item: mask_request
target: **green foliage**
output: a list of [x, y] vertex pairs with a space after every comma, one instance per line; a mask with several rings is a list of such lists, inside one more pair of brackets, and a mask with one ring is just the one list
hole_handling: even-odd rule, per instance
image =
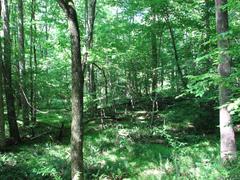
[[[188, 128], [187, 124], [171, 122], [175, 117], [166, 116], [166, 122], [164, 126], [160, 125], [155, 125], [150, 128], [148, 120], [135, 118], [131, 121], [111, 122], [105, 122], [104, 129], [100, 129], [101, 125], [96, 121], [89, 124], [85, 130], [84, 154], [86, 179], [117, 179], [121, 178], [134, 179], [154, 179], [158, 178], [167, 179], [202, 179], [237, 178], [240, 176], [238, 171], [239, 163], [233, 166], [222, 167], [220, 162], [218, 137], [214, 135], [202, 136], [194, 134], [193, 131], [186, 131], [183, 129]], [[33, 143], [24, 145], [18, 147], [14, 147], [12, 152], [2, 153], [0, 157], [0, 179], [22, 179], [26, 178], [37, 179], [68, 179], [70, 176], [70, 166], [69, 161], [70, 159], [69, 136], [65, 134], [65, 139], [63, 144], [57, 144], [52, 142], [51, 138], [46, 143], [46, 137]], [[46, 121], [47, 117], [41, 117]], [[175, 109], [177, 113], [180, 109]], [[51, 118], [48, 122], [52, 122]]]
[[[217, 43], [218, 37], [215, 32], [215, 9], [213, 1], [206, 5], [206, 1], [158, 0], [103, 0], [97, 2], [97, 10], [92, 49], [89, 52], [89, 60], [86, 65], [94, 64], [94, 69], [96, 88], [96, 98], [92, 97], [90, 93], [89, 71], [87, 67], [85, 74], [84, 117], [88, 123], [85, 128], [84, 147], [84, 161], [86, 169], [85, 173], [86, 179], [216, 179], [239, 179], [239, 161], [229, 167], [222, 167], [220, 163], [218, 139], [218, 85], [223, 82], [231, 91], [232, 99], [229, 105], [235, 124], [239, 123], [240, 111], [240, 66], [239, 62], [240, 32], [240, 2], [236, 0], [229, 0], [227, 7], [229, 11], [229, 31], [220, 36], [228, 37], [231, 47], [227, 50], [232, 59], [232, 75], [228, 78], [220, 78], [217, 74], [218, 56]], [[59, 144], [53, 141], [57, 133], [45, 136], [36, 141], [11, 148], [7, 152], [0, 154], [0, 179], [69, 179], [70, 175], [69, 143], [71, 98], [71, 50], [66, 18], [55, 0], [43, 1], [36, 0], [35, 20], [31, 21], [32, 8], [30, 0], [25, 0], [24, 5], [25, 39], [25, 50], [27, 78], [33, 73], [33, 82], [29, 77], [26, 81], [27, 87], [26, 97], [30, 102], [31, 98], [30, 89], [33, 85], [37, 109], [43, 110], [48, 113], [38, 113], [38, 120], [42, 126], [32, 125], [39, 128], [38, 134], [49, 129], [44, 126], [53, 126], [58, 128], [63, 122], [66, 128], [64, 132], [65, 140]], [[16, 107], [20, 108], [20, 100], [18, 62], [19, 56], [18, 52], [17, 1], [10, 1], [10, 22], [12, 45], [12, 69], [13, 85], [15, 93]], [[86, 39], [85, 14], [84, 1], [75, 1], [77, 10], [81, 36], [81, 48], [84, 49]], [[90, 111], [93, 104], [97, 104], [98, 110], [107, 113], [105, 118], [112, 117], [100, 124], [97, 119], [92, 119], [88, 117]], [[157, 56], [156, 60], [157, 66], [153, 67], [153, 48], [152, 35], [156, 36]], [[183, 87], [179, 73], [179, 69], [187, 80], [187, 88]], [[36, 49], [36, 62], [30, 63], [30, 57], [34, 59], [31, 49], [34, 45]], [[157, 101], [159, 106], [159, 111], [152, 110], [153, 99]], [[23, 128], [20, 133], [24, 137], [29, 137], [30, 131]], [[156, 72], [157, 79], [157, 88], [153, 88], [153, 77]], [[34, 25], [34, 30], [31, 34], [30, 25]], [[175, 40], [175, 45], [170, 32], [170, 27]], [[86, 53], [82, 49], [82, 56]]]
[[230, 103], [228, 107], [230, 111], [234, 118], [235, 122], [239, 122], [240, 112], [240, 98], [235, 99], [232, 103]]
[[68, 148], [63, 146], [54, 145], [46, 143], [47, 144], [42, 144], [38, 145], [36, 144], [31, 146], [31, 149], [27, 146], [23, 146], [19, 148], [11, 153], [4, 154], [0, 158], [0, 164], [1, 168], [0, 173], [0, 178], [4, 180], [5, 179], [37, 179], [54, 179], [58, 180], [65, 177], [69, 177], [69, 171], [70, 167], [67, 161], [68, 155], [67, 156]]
[[189, 75], [188, 78], [189, 78], [188, 91], [193, 94], [197, 97], [201, 97], [201, 99], [204, 95], [206, 99], [206, 95], [207, 96], [211, 98], [217, 97], [216, 96], [216, 92], [212, 91], [217, 85], [219, 81], [219, 77], [217, 74], [209, 73], [205, 73], [207, 74], [203, 74], [196, 76]]

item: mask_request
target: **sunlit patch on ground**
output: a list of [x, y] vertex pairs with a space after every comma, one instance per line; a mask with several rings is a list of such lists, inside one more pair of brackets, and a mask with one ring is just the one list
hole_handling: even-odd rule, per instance
[[[134, 119], [117, 122], [111, 122], [105, 123], [104, 128], [98, 128], [100, 121], [94, 121], [89, 123], [86, 128], [84, 144], [84, 158], [86, 170], [86, 179], [141, 179], [145, 180], [166, 179], [219, 179], [231, 177], [231, 172], [235, 177], [239, 177], [239, 164], [233, 168], [223, 168], [220, 163], [219, 152], [219, 141], [216, 135], [197, 135], [190, 131], [185, 130], [189, 125], [186, 120], [184, 128], [166, 119], [167, 123], [150, 126], [149, 119], [137, 120], [136, 113], [142, 116], [144, 112], [133, 112]], [[55, 141], [59, 130], [53, 127], [54, 132], [21, 146], [17, 146], [0, 156], [0, 180], [9, 177], [16, 177], [36, 179], [68, 179], [70, 176], [70, 147], [69, 143], [70, 137], [69, 121], [66, 121], [66, 127], [63, 142]], [[57, 114], [48, 114], [49, 120], [45, 119], [42, 114], [39, 120], [44, 119], [37, 127], [40, 130], [35, 132], [41, 134], [44, 129], [47, 130], [48, 125], [58, 127], [62, 121], [62, 117]]]

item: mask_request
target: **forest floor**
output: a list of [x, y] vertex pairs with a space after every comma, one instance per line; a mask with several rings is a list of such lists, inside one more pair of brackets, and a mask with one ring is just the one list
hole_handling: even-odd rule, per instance
[[[220, 162], [219, 151], [219, 137], [218, 133], [212, 134], [199, 133], [186, 118], [182, 123], [171, 121], [181, 112], [177, 109], [169, 109], [155, 116], [155, 120], [153, 124], [149, 123], [150, 114], [145, 111], [133, 111], [121, 116], [117, 119], [113, 119], [105, 120], [103, 125], [97, 120], [89, 122], [85, 128], [84, 155], [86, 179], [144, 179], [148, 180], [163, 179], [240, 179], [240, 163], [223, 167]], [[20, 145], [11, 147], [8, 151], [0, 155], [0, 180], [10, 179], [29, 179], [33, 180], [38, 179], [69, 179], [70, 175], [70, 148], [69, 144], [70, 136], [70, 115], [62, 112], [52, 112], [48, 114], [43, 114], [38, 116], [38, 124], [35, 128], [35, 135], [40, 134], [41, 136], [35, 139], [26, 138], [27, 140]], [[66, 123], [61, 136], [64, 138], [59, 137], [61, 122]], [[239, 140], [237, 145], [240, 147]]]

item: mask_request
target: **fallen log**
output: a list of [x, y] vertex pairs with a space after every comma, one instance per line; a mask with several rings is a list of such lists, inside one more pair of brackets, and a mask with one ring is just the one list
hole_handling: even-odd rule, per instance
[[34, 137], [31, 137], [30, 140], [34, 140], [43, 136], [51, 133], [52, 131], [53, 130], [49, 130], [49, 131], [42, 133]]

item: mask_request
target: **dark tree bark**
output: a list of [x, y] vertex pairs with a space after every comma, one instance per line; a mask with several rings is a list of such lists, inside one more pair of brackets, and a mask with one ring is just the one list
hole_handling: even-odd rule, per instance
[[31, 115], [31, 122], [35, 123], [36, 121], [36, 82], [37, 68], [37, 64], [36, 47], [36, 42], [35, 37], [37, 29], [34, 20], [35, 22], [35, 17], [36, 1], [34, 0], [32, 0], [31, 5], [31, 17], [30, 36], [30, 95]]
[[167, 26], [168, 27], [172, 42], [172, 44], [174, 52], [175, 60], [177, 71], [177, 72], [184, 88], [185, 86], [186, 88], [187, 84], [186, 80], [183, 75], [182, 70], [179, 63], [179, 56], [177, 50], [176, 44], [176, 40], [175, 37], [174, 32], [171, 25], [169, 21], [168, 14], [167, 15], [166, 19], [165, 17]]
[[6, 98], [7, 110], [7, 114], [8, 118], [10, 135], [14, 140], [16, 143], [20, 141], [20, 137], [17, 123], [14, 102], [14, 98], [12, 85], [11, 68], [11, 42], [10, 35], [9, 18], [8, 1], [6, 0], [1, 0], [1, 4], [2, 10], [1, 14], [3, 23], [4, 43], [3, 55], [4, 61], [4, 66], [3, 70], [4, 74], [4, 79]]
[[[4, 112], [3, 94], [3, 85], [2, 72], [0, 75], [0, 150], [3, 149], [4, 149], [5, 145], [5, 127]], [[1, 64], [0, 63], [0, 73], [2, 70]]]
[[152, 104], [152, 110], [151, 121], [151, 125], [153, 124], [154, 118], [154, 112], [155, 112], [157, 108], [157, 104], [156, 99], [157, 99], [157, 95], [156, 91], [158, 82], [158, 57], [157, 44], [157, 40], [156, 31], [154, 27], [156, 23], [156, 14], [155, 9], [156, 8], [152, 7], [151, 8], [153, 19], [153, 25], [151, 31], [151, 43], [152, 59], [151, 63], [152, 71], [152, 98], [151, 96]]
[[28, 106], [25, 96], [26, 92], [26, 76], [25, 57], [25, 47], [24, 43], [25, 39], [24, 28], [24, 17], [23, 2], [22, 0], [18, 0], [18, 38], [19, 56], [19, 66], [20, 80], [19, 84], [20, 88], [21, 99], [22, 111], [23, 122], [25, 126], [29, 125]]
[[[13, 81], [13, 87], [15, 87], [14, 92], [16, 94], [14, 94], [16, 101], [15, 99], [16, 109], [16, 117], [17, 117], [21, 114], [20, 112], [22, 108], [20, 107], [22, 107], [21, 94], [20, 77], [20, 73], [19, 68], [20, 70], [19, 63], [18, 61], [17, 66], [17, 70], [16, 74], [17, 73], [16, 79], [17, 80]], [[19, 58], [17, 48], [18, 50], [18, 32], [12, 32], [11, 36], [13, 40], [12, 47], [17, 50], [13, 52], [13, 54], [12, 59], [16, 59], [18, 60]], [[12, 7], [15, 8], [15, 7], [16, 6]], [[14, 10], [15, 12], [15, 9]], [[17, 10], [16, 11], [17, 13]]]
[[[85, 0], [85, 19], [86, 37], [86, 52], [84, 61], [87, 62], [88, 56], [89, 58], [90, 52], [88, 52], [92, 49], [93, 45], [93, 40], [94, 24], [95, 20], [96, 2], [98, 1], [94, 0]], [[95, 65], [91, 64], [89, 66], [89, 90], [91, 97], [91, 98], [93, 101], [90, 108], [91, 113], [94, 117], [94, 112], [95, 112], [97, 108], [96, 99], [96, 82], [94, 66]]]
[[[4, 149], [5, 145], [5, 127], [4, 114], [4, 110], [3, 93], [3, 71], [2, 67], [3, 63], [2, 60], [2, 40], [0, 37], [0, 150], [3, 149]], [[1, 4], [0, 6], [0, 13], [1, 11]]]
[[76, 10], [74, 4], [72, 0], [58, 0], [59, 4], [65, 12], [67, 17], [68, 23], [71, 39], [72, 65], [72, 114], [71, 137], [71, 152], [72, 178], [73, 180], [84, 179], [83, 153], [83, 93], [84, 79], [83, 68], [81, 60], [80, 32], [79, 27]]
[[[204, 12], [204, 16], [203, 19], [205, 23], [204, 26], [205, 31], [206, 35], [206, 36], [204, 40], [203, 50], [204, 54], [209, 54], [209, 52], [211, 52], [210, 40], [211, 30], [211, 17], [215, 15], [212, 13], [211, 12], [211, 8], [215, 7], [214, 6], [214, 1], [209, 0], [205, 0]], [[204, 73], [208, 72], [209, 68], [212, 64], [210, 57], [204, 62], [202, 72]]]
[[[48, 44], [49, 35], [48, 30], [49, 32], [49, 26], [47, 22], [44, 24], [45, 38], [45, 39]], [[48, 48], [46, 47], [45, 46], [43, 52], [44, 50], [44, 56], [45, 60], [47, 60], [48, 54]], [[44, 6], [45, 9], [45, 13], [47, 17], [48, 11], [48, 1], [45, 1], [45, 5], [44, 3], [45, 7]]]
[[157, 87], [158, 75], [157, 71], [158, 65], [158, 60], [157, 45], [157, 41], [156, 32], [155, 34], [153, 30], [151, 34], [151, 38], [152, 54], [152, 92], [154, 99], [155, 97], [156, 92], [155, 94], [155, 92]]
[[160, 75], [161, 76], [160, 80], [161, 84], [161, 88], [163, 88], [164, 82], [164, 67], [165, 69], [164, 65], [165, 66], [163, 58], [161, 58], [161, 49], [163, 38], [161, 33], [161, 36], [159, 42], [159, 57], [161, 70]]
[[[204, 16], [205, 21], [206, 37], [206, 41], [209, 41], [210, 37], [211, 28], [210, 27], [210, 19], [211, 15], [210, 11], [211, 5], [211, 1], [209, 0], [205, 0], [205, 18]], [[210, 47], [208, 42], [205, 46], [205, 49], [208, 50], [209, 50]]]
[[88, 49], [92, 48], [93, 42], [93, 36], [94, 28], [95, 18], [96, 12], [95, 14], [96, 8], [96, 4], [97, 0], [85, 0], [86, 6], [85, 4], [86, 12], [86, 18], [85, 23], [86, 23], [85, 25], [87, 38], [86, 36], [86, 45], [87, 49]]
[[221, 146], [221, 158], [223, 162], [225, 162], [231, 160], [236, 159], [237, 155], [236, 150], [236, 146], [234, 130], [233, 129], [231, 115], [229, 111], [227, 103], [229, 103], [230, 99], [230, 90], [228, 86], [226, 84], [226, 78], [230, 76], [231, 72], [231, 68], [230, 64], [231, 58], [228, 52], [229, 46], [229, 42], [225, 35], [224, 35], [228, 30], [228, 12], [226, 8], [222, 7], [227, 4], [227, 0], [215, 0], [216, 8], [216, 16], [217, 32], [219, 35], [218, 39], [219, 57], [219, 63], [218, 70], [220, 75], [222, 79], [222, 83], [219, 86], [219, 90], [220, 112], [220, 124]]
[[105, 83], [104, 87], [105, 91], [105, 99], [106, 101], [105, 102], [107, 105], [108, 101], [108, 82], [107, 77], [105, 71], [105, 70], [95, 63], [92, 64], [95, 66], [101, 71], [104, 78]]

